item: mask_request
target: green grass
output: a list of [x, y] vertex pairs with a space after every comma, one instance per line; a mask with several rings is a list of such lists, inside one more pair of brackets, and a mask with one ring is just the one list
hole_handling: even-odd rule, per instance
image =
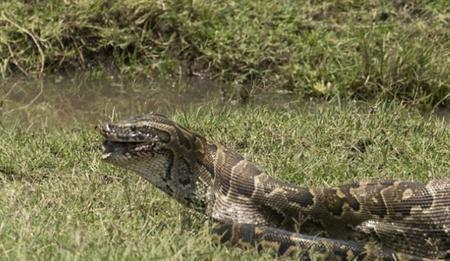
[[[99, 145], [101, 139], [92, 126], [86, 123], [67, 121], [65, 127], [51, 127], [46, 123], [25, 126], [8, 114], [1, 118], [0, 137], [0, 242], [0, 256], [6, 260], [87, 260], [104, 259], [123, 260], [146, 259], [197, 260], [254, 260], [272, 258], [266, 253], [261, 255], [254, 250], [244, 250], [213, 245], [209, 222], [206, 218], [183, 207], [155, 189], [147, 182], [133, 174], [102, 163], [100, 159]], [[362, 180], [394, 178], [421, 180], [446, 176], [450, 169], [450, 134], [447, 124], [431, 116], [424, 116], [395, 103], [384, 103], [362, 106], [351, 102], [343, 104], [333, 102], [321, 105], [293, 103], [272, 109], [256, 106], [234, 108], [210, 106], [173, 113], [172, 118], [206, 136], [236, 149], [265, 168], [269, 174], [299, 184], [322, 186]]]
[[386, 0], [302, 1], [216, 1], [135, 0], [117, 1], [98, 0], [56, 1], [27, 1], [5, 0], [0, 3], [0, 73], [2, 78], [18, 74], [35, 75], [82, 70], [94, 72], [112, 71], [119, 74], [151, 76], [155, 74], [172, 75], [200, 75], [227, 83], [234, 95], [240, 88], [244, 94], [264, 87], [292, 92], [307, 96], [340, 96], [368, 99], [375, 97], [399, 98], [416, 104], [434, 105], [450, 102], [450, 31], [448, 27], [450, 20], [450, 5], [447, 0], [414, 0], [410, 1]]

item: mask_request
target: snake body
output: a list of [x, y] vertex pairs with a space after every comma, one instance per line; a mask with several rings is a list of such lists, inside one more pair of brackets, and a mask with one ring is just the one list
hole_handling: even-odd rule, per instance
[[450, 259], [450, 179], [432, 180], [427, 183], [392, 180], [346, 184], [334, 187], [304, 187], [286, 183], [268, 175], [259, 167], [231, 149], [210, 141], [159, 114], [150, 114], [131, 118], [124, 121], [103, 124], [99, 129], [105, 140], [103, 144], [103, 160], [117, 166], [131, 170], [148, 180], [155, 186], [183, 204], [207, 215], [220, 224], [214, 231], [220, 235], [222, 240], [241, 246], [255, 246], [260, 249], [272, 248], [281, 255], [319, 256], [324, 259], [359, 260], [407, 260]]

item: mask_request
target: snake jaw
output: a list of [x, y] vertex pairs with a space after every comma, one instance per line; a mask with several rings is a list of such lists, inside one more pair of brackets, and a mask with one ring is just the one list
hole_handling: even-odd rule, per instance
[[106, 160], [110, 157], [112, 153], [103, 153], [101, 156], [102, 160]]
[[113, 160], [113, 157], [121, 157], [123, 160], [128, 158], [132, 158], [134, 154], [143, 153], [150, 154], [150, 156], [153, 156], [155, 151], [159, 149], [159, 147], [157, 143], [153, 141], [145, 142], [129, 142], [113, 141], [105, 139], [102, 144], [102, 153], [101, 158], [106, 161]]
[[118, 160], [122, 161], [132, 157], [135, 153], [144, 153], [153, 155], [154, 151], [159, 148], [158, 144], [163, 140], [160, 135], [149, 132], [145, 132], [129, 124], [121, 124], [107, 123], [97, 127], [104, 140], [102, 144], [102, 160], [114, 162], [114, 161]]
[[115, 155], [125, 155], [127, 151], [127, 147], [126, 149], [127, 144], [125, 143], [116, 142], [108, 140], [104, 140], [102, 144], [102, 153], [101, 158], [106, 161], [110, 160]]

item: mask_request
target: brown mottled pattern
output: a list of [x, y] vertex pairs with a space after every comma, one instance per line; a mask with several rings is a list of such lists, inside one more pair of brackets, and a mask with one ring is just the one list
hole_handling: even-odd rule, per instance
[[219, 144], [213, 143], [158, 114], [150, 114], [132, 118], [121, 122], [105, 124], [99, 128], [105, 139], [103, 146], [103, 159], [108, 162], [134, 171], [180, 202], [209, 216], [220, 224], [215, 230], [222, 240], [242, 247], [255, 246], [259, 249], [272, 249], [280, 255], [295, 255], [305, 259], [328, 260], [409, 260], [450, 259], [450, 179], [434, 180], [425, 183], [406, 181], [382, 181], [348, 184], [335, 187], [323, 187], [311, 188], [292, 185], [268, 176], [261, 168], [245, 159], [239, 154]]

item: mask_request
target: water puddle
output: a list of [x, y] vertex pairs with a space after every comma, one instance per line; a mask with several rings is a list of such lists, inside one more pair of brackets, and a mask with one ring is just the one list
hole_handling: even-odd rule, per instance
[[212, 82], [195, 79], [191, 80], [175, 81], [147, 79], [117, 79], [110, 77], [99, 80], [87, 79], [83, 77], [63, 77], [53, 76], [40, 80], [18, 79], [11, 79], [0, 81], [0, 123], [5, 124], [15, 123], [28, 128], [35, 126], [56, 126], [61, 127], [78, 123], [96, 124], [100, 121], [108, 120], [112, 118], [122, 118], [132, 115], [146, 113], [152, 111], [167, 114], [193, 106], [199, 106], [209, 103], [220, 103], [220, 87]]
[[[19, 78], [11, 78], [7, 80], [0, 80], [0, 124], [6, 126], [13, 124], [29, 129], [52, 126], [53, 127], [73, 127], [80, 123], [92, 125], [113, 119], [122, 119], [132, 115], [147, 113], [152, 111], [169, 115], [175, 111], [205, 105], [213, 105], [218, 107], [229, 106], [240, 106], [238, 101], [230, 99], [223, 99], [222, 94], [223, 86], [213, 82], [196, 78], [190, 79], [150, 79], [146, 78], [126, 79], [110, 75], [100, 79], [82, 75], [66, 77], [53, 75], [39, 80], [34, 80]], [[305, 106], [311, 109], [323, 106], [330, 106], [322, 101], [307, 101], [295, 95], [287, 93], [268, 93], [260, 92], [252, 97], [251, 104], [263, 105], [272, 109]], [[450, 108], [436, 110], [434, 115], [450, 124]], [[368, 104], [362, 104], [363, 109]]]

